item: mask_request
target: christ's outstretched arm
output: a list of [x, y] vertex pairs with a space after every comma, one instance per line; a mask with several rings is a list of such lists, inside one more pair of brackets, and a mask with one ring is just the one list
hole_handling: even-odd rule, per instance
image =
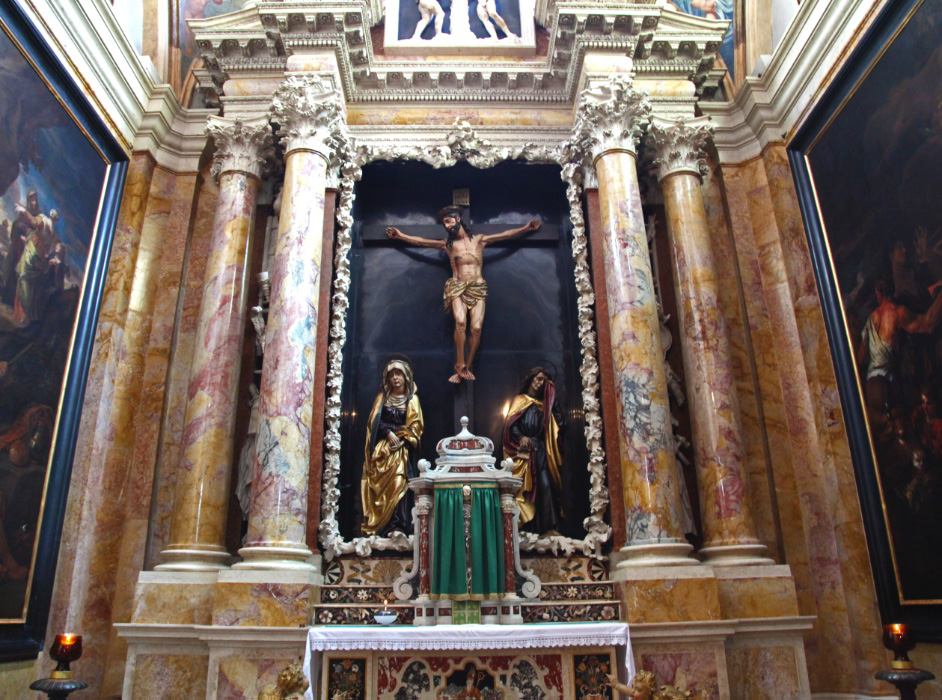
[[512, 239], [528, 232], [538, 230], [541, 226], [541, 222], [535, 219], [520, 227], [495, 234], [483, 235], [484, 243], [494, 243]]
[[409, 235], [402, 233], [399, 229], [389, 226], [386, 230], [387, 237], [394, 240], [401, 240], [409, 244], [421, 247], [426, 247], [435, 248], [443, 251], [446, 247], [444, 239], [428, 239]]

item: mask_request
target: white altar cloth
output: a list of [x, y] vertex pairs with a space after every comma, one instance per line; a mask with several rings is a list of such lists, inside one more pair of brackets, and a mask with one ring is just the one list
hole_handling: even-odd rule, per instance
[[519, 625], [478, 624], [417, 626], [399, 625], [385, 627], [373, 625], [345, 625], [312, 627], [309, 631], [304, 660], [304, 673], [312, 684], [305, 697], [312, 700], [318, 680], [320, 652], [332, 650], [402, 650], [417, 651], [450, 650], [490, 650], [579, 646], [617, 646], [619, 660], [624, 666], [626, 682], [630, 682], [636, 672], [626, 622], [587, 623], [535, 623]]

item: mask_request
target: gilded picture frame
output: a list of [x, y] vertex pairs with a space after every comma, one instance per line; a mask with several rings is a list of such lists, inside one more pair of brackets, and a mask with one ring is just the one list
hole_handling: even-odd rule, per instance
[[2, 85], [5, 133], [0, 142], [0, 245], [3, 262], [0, 296], [0, 420], [0, 567], [3, 573], [0, 583], [0, 660], [35, 659], [44, 644], [86, 380], [121, 193], [127, 169], [127, 157], [52, 50], [16, 3], [0, 4], [0, 81]]
[[942, 539], [942, 453], [942, 410], [935, 405], [942, 386], [942, 241], [942, 200], [935, 191], [942, 180], [942, 85], [937, 78], [942, 57], [937, 28], [942, 20], [942, 0], [902, 0], [890, 2], [883, 8], [787, 147], [811, 251], [834, 363], [853, 462], [879, 604], [884, 623], [911, 623], [918, 639], [942, 641]]

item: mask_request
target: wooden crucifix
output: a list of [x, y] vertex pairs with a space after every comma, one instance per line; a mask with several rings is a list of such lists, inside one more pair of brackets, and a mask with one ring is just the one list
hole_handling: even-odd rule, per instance
[[480, 342], [488, 288], [483, 277], [483, 251], [487, 245], [512, 239], [540, 228], [541, 222], [535, 219], [520, 227], [493, 233], [472, 233], [469, 225], [462, 221], [462, 207], [452, 204], [438, 212], [437, 221], [445, 228], [446, 238], [428, 238], [405, 234], [395, 227], [386, 228], [386, 235], [391, 239], [403, 241], [411, 245], [438, 249], [444, 251], [449, 259], [453, 275], [446, 282], [443, 295], [445, 312], [451, 312], [455, 321], [454, 339], [456, 351], [455, 373], [449, 377], [449, 381], [455, 384], [476, 379], [471, 369]]

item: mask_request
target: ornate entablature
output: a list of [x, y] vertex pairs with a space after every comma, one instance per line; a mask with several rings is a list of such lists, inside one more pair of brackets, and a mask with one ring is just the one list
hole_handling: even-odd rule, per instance
[[713, 65], [728, 22], [694, 17], [671, 9], [664, 0], [656, 3], [616, 4], [562, 0], [536, 3], [535, 21], [549, 30], [548, 54], [531, 57], [502, 56], [496, 43], [493, 54], [482, 60], [480, 56], [444, 56], [426, 60], [375, 54], [370, 29], [383, 21], [382, 8], [374, 0], [339, 0], [335, 2], [287, 2], [264, 0], [247, 9], [218, 17], [190, 22], [204, 66], [195, 72], [201, 89], [212, 102], [224, 93], [226, 80], [263, 80], [281, 77], [287, 69], [289, 56], [334, 50], [347, 103], [476, 101], [504, 103], [573, 104], [586, 51], [597, 51], [633, 57], [635, 75], [642, 80], [692, 80], [701, 99], [711, 98], [726, 71]]

